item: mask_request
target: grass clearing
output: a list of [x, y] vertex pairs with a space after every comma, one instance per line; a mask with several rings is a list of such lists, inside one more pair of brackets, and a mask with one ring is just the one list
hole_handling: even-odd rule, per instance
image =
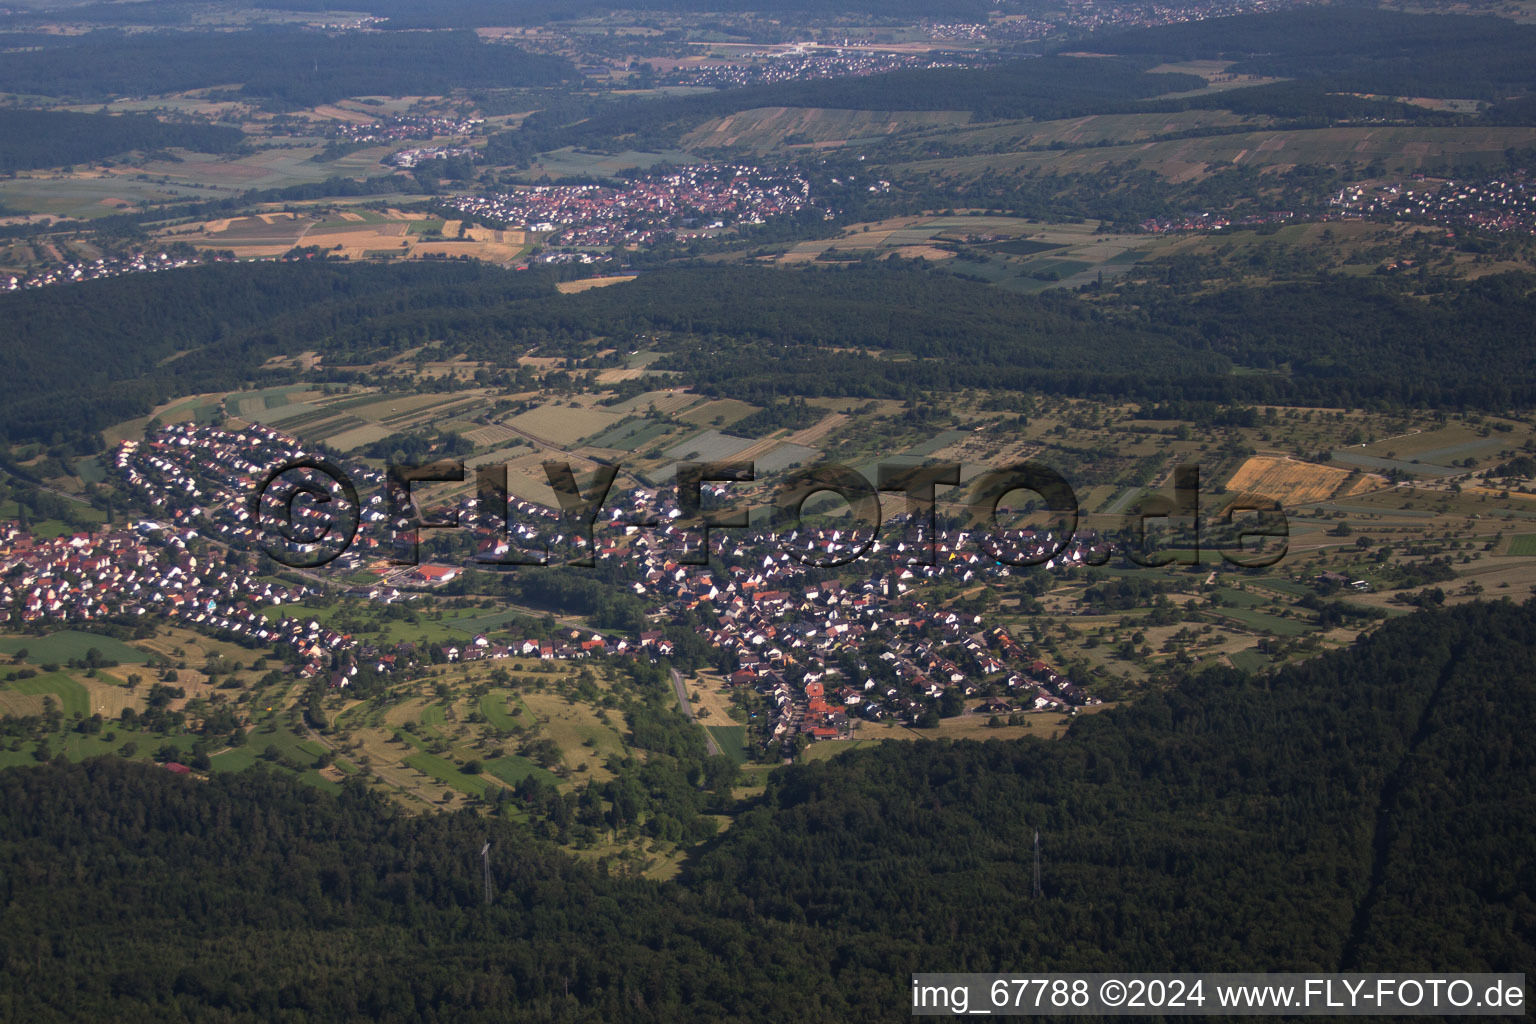
[[32, 678], [12, 681], [5, 686], [17, 693], [28, 696], [54, 696], [58, 701], [60, 711], [66, 716], [90, 714], [90, 700], [86, 688], [70, 677], [60, 672], [42, 674]]
[[486, 694], [481, 699], [479, 705], [480, 711], [494, 728], [503, 733], [513, 733], [523, 728], [509, 710], [510, 702], [517, 699], [510, 691], [497, 690]]
[[558, 785], [560, 780], [551, 772], [535, 764], [527, 758], [517, 755], [507, 755], [484, 763], [485, 772], [509, 786], [513, 786], [527, 778], [532, 777], [552, 786]]
[[1519, 534], [1510, 539], [1508, 554], [1519, 556], [1536, 556], [1536, 534]]
[[21, 649], [28, 652], [27, 660], [33, 663], [64, 663], [85, 658], [89, 650], [93, 648], [105, 659], [127, 664], [142, 664], [149, 658], [145, 652], [113, 638], [76, 630], [62, 630], [43, 637], [0, 637], [0, 653], [15, 656]]
[[746, 726], [737, 725], [733, 726], [709, 725], [705, 727], [716, 741], [723, 755], [740, 764], [746, 760], [746, 748], [747, 730]]

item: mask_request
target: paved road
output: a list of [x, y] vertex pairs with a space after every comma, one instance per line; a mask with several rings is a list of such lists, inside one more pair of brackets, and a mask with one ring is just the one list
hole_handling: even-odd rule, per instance
[[[671, 668], [670, 672], [674, 688], [677, 694], [684, 715], [692, 721], [698, 721], [687, 694], [683, 679], [677, 670]], [[711, 732], [706, 727], [705, 736], [707, 752], [712, 756], [719, 756], [722, 752]]]

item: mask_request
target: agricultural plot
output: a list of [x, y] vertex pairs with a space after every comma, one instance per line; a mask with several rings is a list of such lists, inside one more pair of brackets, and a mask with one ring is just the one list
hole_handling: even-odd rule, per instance
[[1251, 609], [1233, 608], [1221, 608], [1219, 614], [1261, 634], [1274, 636], [1289, 637], [1299, 636], [1309, 631], [1310, 627], [1305, 623], [1290, 619]]
[[389, 428], [380, 424], [365, 424], [328, 435], [321, 440], [338, 451], [347, 452], [382, 439], [394, 432]]
[[695, 161], [690, 154], [681, 150], [666, 150], [651, 152], [628, 150], [613, 154], [587, 152], [567, 147], [539, 154], [525, 175], [529, 180], [552, 179], [568, 176], [598, 175], [607, 177], [629, 168], [648, 168], [658, 163], [685, 165]]
[[592, 447], [631, 452], [637, 451], [673, 430], [673, 426], [665, 422], [643, 419], [621, 425], [589, 441]]
[[576, 294], [593, 289], [609, 286], [635, 280], [637, 275], [617, 275], [587, 278], [570, 281], [559, 282], [556, 286], [556, 290], [562, 294]]
[[1271, 498], [1285, 505], [1304, 504], [1348, 496], [1383, 486], [1386, 482], [1377, 476], [1361, 475], [1351, 482], [1351, 470], [1316, 465], [1279, 457], [1255, 456], [1245, 461], [1227, 482], [1229, 491], [1252, 493]]
[[351, 259], [385, 258], [450, 257], [465, 256], [497, 263], [508, 263], [523, 252], [528, 241], [525, 232], [474, 228], [445, 239], [434, 232], [447, 226], [443, 221], [391, 209], [384, 213], [376, 210], [347, 211], [323, 218], [292, 212], [267, 213], [208, 221], [190, 235], [185, 228], [177, 228], [176, 239], [204, 248], [232, 250], [238, 257], [255, 258], [281, 255], [296, 245], [314, 246]]
[[64, 663], [85, 658], [90, 649], [95, 648], [104, 659], [129, 664], [143, 664], [147, 659], [145, 652], [113, 638], [75, 630], [63, 630], [44, 637], [0, 637], [0, 654], [14, 656], [21, 650], [27, 650], [27, 660], [35, 664], [52, 663]]
[[[508, 490], [514, 496], [552, 508], [559, 508], [558, 501], [553, 491], [549, 486], [547, 474], [543, 467], [543, 462], [551, 457], [548, 451], [533, 451], [508, 462]], [[583, 483], [583, 473], [589, 471], [593, 464], [575, 457], [567, 458], [573, 470], [577, 475], [578, 486]]]
[[464, 437], [479, 447], [485, 447], [499, 445], [516, 439], [518, 435], [515, 431], [503, 425], [493, 424], [465, 432]]
[[1518, 556], [1536, 556], [1536, 534], [1521, 534], [1510, 538], [1508, 554]]
[[821, 456], [817, 449], [806, 446], [788, 443], [780, 444], [764, 455], [760, 455], [754, 459], [756, 471], [761, 474], [778, 472], [796, 465], [808, 465]]
[[[53, 696], [64, 716], [85, 715], [90, 714], [91, 706], [87, 690], [78, 682], [61, 672], [41, 674], [28, 679], [14, 680], [3, 685], [6, 690], [16, 694], [38, 699], [24, 702], [28, 710], [12, 713], [37, 714], [42, 712], [42, 696]], [[5, 692], [0, 690], [0, 707], [5, 707]]]
[[668, 458], [680, 461], [715, 461], [729, 459], [753, 446], [756, 442], [722, 433], [716, 430], [707, 430], [667, 449], [665, 453]]
[[940, 432], [929, 440], [906, 450], [903, 454], [909, 456], [928, 456], [971, 436], [971, 431], [946, 430]]
[[600, 434], [614, 426], [622, 418], [619, 413], [596, 408], [573, 407], [563, 404], [547, 403], [519, 415], [508, 421], [509, 425], [557, 446], [571, 446], [592, 435]]
[[486, 465], [496, 465], [508, 463], [531, 452], [530, 446], [523, 444], [516, 444], [471, 457], [465, 460], [466, 468], [473, 469]]
[[1457, 475], [1465, 471], [1414, 460], [1381, 458], [1362, 454], [1356, 449], [1340, 449], [1333, 452], [1334, 461], [1369, 470], [1379, 471], [1396, 470], [1409, 475], [1441, 478]]
[[705, 402], [677, 416], [678, 420], [700, 427], [727, 427], [736, 422], [757, 411], [759, 407], [734, 399], [719, 399]]
[[112, 175], [74, 174], [37, 174], [0, 181], [0, 201], [8, 210], [87, 220], [119, 213], [141, 205], [178, 201], [204, 202], [211, 198], [207, 190], [138, 180]]
[[[611, 411], [623, 414], [645, 413], [653, 409], [659, 415], [670, 415], [698, 401], [696, 396], [686, 391], [674, 390], [656, 390], [642, 393], [624, 401], [606, 407]], [[635, 357], [652, 356], [660, 359], [660, 353], [640, 353]]]

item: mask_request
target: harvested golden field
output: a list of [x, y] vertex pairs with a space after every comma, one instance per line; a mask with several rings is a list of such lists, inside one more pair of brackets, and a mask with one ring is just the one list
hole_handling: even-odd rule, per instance
[[596, 277], [570, 281], [559, 282], [556, 286], [557, 291], [563, 294], [573, 294], [596, 288], [605, 287], [634, 280], [637, 275], [615, 275], [611, 276]]
[[1370, 474], [1360, 474], [1353, 483], [1345, 484], [1355, 474], [1349, 470], [1307, 463], [1287, 458], [1268, 456], [1255, 456], [1248, 459], [1226, 483], [1230, 491], [1262, 495], [1276, 500], [1285, 505], [1305, 504], [1356, 494], [1383, 486], [1386, 478]]

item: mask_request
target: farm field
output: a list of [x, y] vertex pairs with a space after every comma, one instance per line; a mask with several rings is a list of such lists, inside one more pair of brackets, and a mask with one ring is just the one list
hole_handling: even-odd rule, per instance
[[1386, 479], [1363, 474], [1352, 480], [1357, 475], [1348, 470], [1300, 462], [1285, 458], [1254, 456], [1246, 461], [1227, 481], [1227, 488], [1234, 492], [1255, 494], [1271, 498], [1286, 506], [1311, 503], [1337, 497], [1345, 497], [1385, 486]]
[[1508, 551], [1509, 555], [1524, 556], [1536, 556], [1536, 534], [1519, 534], [1510, 539]]
[[[840, 237], [795, 243], [776, 258], [778, 263], [791, 265], [834, 260], [858, 252], [934, 260], [947, 259], [954, 254], [941, 246], [962, 245], [978, 259], [955, 265], [956, 269], [1012, 290], [1034, 292], [1053, 287], [1074, 287], [1099, 279], [1111, 280], [1129, 272], [1138, 260], [1177, 243], [1174, 238], [1132, 234], [1101, 233], [1098, 220], [1071, 223], [1041, 223], [1018, 218], [991, 216], [927, 216], [850, 225]], [[1000, 241], [977, 243], [973, 239], [1002, 236]]]
[[757, 411], [759, 407], [734, 399], [719, 399], [705, 402], [675, 416], [678, 420], [700, 427], [712, 427], [725, 428]]
[[706, 430], [667, 449], [665, 453], [668, 458], [679, 461], [711, 461], [729, 459], [753, 446], [754, 441], [726, 434], [716, 430]]
[[435, 233], [447, 225], [440, 219], [388, 207], [344, 210], [336, 214], [296, 212], [291, 210], [264, 212], [166, 229], [164, 239], [187, 242], [199, 248], [233, 251], [238, 258], [258, 258], [282, 255], [295, 246], [316, 247], [331, 255], [355, 260], [377, 258], [387, 253], [390, 258], [455, 257], [462, 255], [499, 264], [509, 264], [523, 253], [530, 240], [525, 232], [477, 227], [464, 229], [464, 237], [444, 238]]
[[139, 665], [147, 660], [146, 652], [110, 637], [74, 630], [62, 630], [43, 637], [23, 636], [0, 636], [0, 654], [13, 656], [25, 649], [29, 661], [36, 663], [60, 663], [84, 659], [90, 649], [95, 648], [105, 660]]
[[551, 402], [518, 415], [505, 422], [510, 426], [533, 435], [557, 446], [572, 446], [589, 436], [602, 433], [611, 428], [622, 418], [620, 414], [599, 408], [575, 407]]
[[570, 281], [559, 282], [556, 286], [556, 290], [563, 294], [576, 294], [589, 290], [628, 282], [636, 279], [636, 275], [615, 275], [586, 278]]
[[642, 393], [631, 398], [604, 408], [623, 414], [645, 413], [652, 409], [657, 413], [663, 415], [671, 415], [698, 401], [698, 397], [684, 390], [657, 390]]
[[681, 150], [664, 150], [657, 152], [644, 152], [627, 150], [613, 154], [591, 153], [568, 147], [539, 154], [523, 176], [526, 180], [555, 179], [568, 176], [596, 175], [607, 177], [630, 168], [648, 168], [658, 163], [687, 164], [693, 160], [690, 154]]
[[[47, 672], [25, 679], [18, 679], [0, 684], [0, 708], [14, 714], [40, 713], [43, 696], [53, 696], [59, 709], [65, 716], [86, 715], [91, 712], [91, 703], [86, 688], [68, 675], [60, 672]], [[39, 698], [33, 701], [18, 702], [5, 700], [8, 695], [5, 691], [24, 697]]]

